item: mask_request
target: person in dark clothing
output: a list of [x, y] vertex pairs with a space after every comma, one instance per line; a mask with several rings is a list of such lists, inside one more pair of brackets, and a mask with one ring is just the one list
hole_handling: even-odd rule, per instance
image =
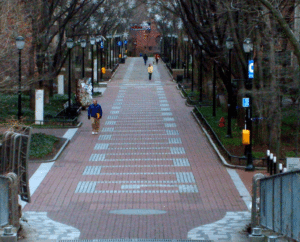
[[100, 120], [102, 116], [102, 109], [100, 105], [98, 103], [97, 105], [97, 100], [94, 99], [92, 104], [89, 106], [88, 111], [88, 119], [91, 119], [92, 123], [92, 134], [98, 134], [98, 133], [100, 126]]
[[146, 65], [148, 58], [148, 57], [145, 53], [143, 57], [144, 61], [145, 65]]

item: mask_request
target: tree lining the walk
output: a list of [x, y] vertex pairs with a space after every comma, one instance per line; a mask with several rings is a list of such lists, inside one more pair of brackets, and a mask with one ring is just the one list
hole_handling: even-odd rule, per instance
[[[299, 98], [299, 27], [299, 4], [295, 1], [284, 0], [280, 1], [259, 0], [253, 1], [246, 0], [238, 1], [227, 0], [223, 1], [201, 0], [176, 0], [172, 1], [152, 0], [150, 6], [158, 6], [160, 10], [153, 8], [152, 15], [158, 15], [165, 11], [173, 15], [169, 20], [173, 23], [163, 29], [165, 34], [175, 33], [179, 36], [178, 40], [182, 43], [185, 36], [189, 37], [196, 48], [195, 53], [199, 62], [199, 52], [203, 50], [205, 77], [206, 84], [212, 77], [213, 62], [216, 63], [219, 78], [218, 87], [224, 87], [227, 93], [232, 93], [232, 79], [241, 80], [247, 79], [248, 73], [247, 55], [243, 49], [243, 43], [246, 38], [252, 38], [254, 46], [251, 58], [255, 64], [255, 73], [253, 81], [253, 88], [249, 90], [245, 89], [242, 82], [237, 83], [238, 101], [247, 93], [252, 95], [254, 107], [254, 116], [257, 117], [255, 124], [255, 141], [261, 144], [268, 144], [271, 149], [275, 150], [279, 157], [282, 135], [282, 120], [292, 111], [294, 118], [298, 110], [296, 104], [290, 108], [282, 108], [283, 100], [292, 100], [294, 105]], [[230, 70], [228, 58], [229, 52], [225, 45], [227, 37], [232, 37], [235, 43], [232, 52], [232, 75], [229, 79]], [[244, 109], [238, 109], [237, 114], [243, 125]], [[179, 17], [183, 24], [183, 30], [175, 27]], [[294, 122], [293, 126], [299, 130], [298, 125]], [[298, 136], [295, 141], [298, 145]], [[218, 44], [213, 40], [218, 39]], [[161, 21], [163, 24], [168, 21]]]

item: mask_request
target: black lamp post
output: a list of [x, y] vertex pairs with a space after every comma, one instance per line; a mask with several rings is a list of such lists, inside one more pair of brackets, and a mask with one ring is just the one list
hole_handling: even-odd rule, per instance
[[184, 53], [184, 57], [185, 61], [183, 62], [185, 62], [184, 71], [184, 78], [186, 79], [188, 75], [187, 76], [188, 68], [188, 60], [187, 55], [188, 57], [187, 51], [188, 53], [187, 49], [187, 45], [188, 39], [187, 37], [183, 37], [185, 38], [183, 39], [185, 43], [184, 46], [184, 50], [185, 48]]
[[192, 40], [191, 41], [192, 49], [191, 47], [192, 51], [191, 55], [192, 53], [192, 83], [191, 90], [193, 93], [194, 89], [194, 44]]
[[199, 66], [200, 64], [199, 69], [198, 77], [199, 89], [199, 102], [202, 102], [203, 100], [203, 89], [202, 91], [203, 87], [203, 66], [202, 68], [203, 64], [202, 59], [203, 59], [203, 55], [202, 50], [203, 52], [202, 46], [203, 44], [201, 40], [199, 40], [200, 49], [200, 53], [199, 57], [200, 59]]
[[84, 39], [83, 38], [80, 42], [80, 44], [82, 48], [82, 78], [86, 77], [85, 76], [85, 65], [84, 67], [85, 62], [84, 64], [85, 55], [84, 51], [86, 46], [86, 40]]
[[177, 69], [178, 67], [178, 55], [177, 57], [178, 50], [177, 52], [178, 48], [178, 44], [177, 40], [178, 36], [174, 34], [175, 35], [171, 35], [173, 36], [174, 44], [173, 54], [174, 56], [174, 69]]
[[97, 40], [93, 37], [90, 38], [91, 50], [91, 67], [92, 71], [91, 75], [92, 89], [92, 95], [94, 91], [94, 52], [93, 54], [94, 46], [96, 41]]
[[[107, 44], [107, 51], [108, 55], [107, 53], [108, 57], [107, 55], [109, 62], [109, 68], [112, 69], [111, 62], [112, 64], [112, 57], [111, 59], [112, 55], [111, 57], [112, 50], [112, 46], [111, 41], [112, 37], [111, 35], [107, 35], [106, 38], [108, 39]], [[108, 64], [107, 67], [108, 69]], [[108, 50], [109, 48], [109, 52]]]
[[229, 51], [229, 69], [228, 86], [228, 118], [227, 133], [227, 137], [231, 138], [232, 136], [231, 124], [232, 108], [231, 103], [232, 105], [232, 92], [231, 77], [232, 73], [231, 68], [231, 52], [234, 46], [234, 42], [232, 38], [230, 36], [226, 41], [226, 46]]
[[[212, 116], [215, 117], [216, 115], [216, 60], [212, 60], [214, 61], [213, 70], [213, 112]], [[217, 48], [219, 46], [219, 42], [217, 37], [215, 35], [214, 39], [214, 43]]]
[[104, 41], [102, 37], [100, 39], [100, 81], [102, 81], [103, 77], [102, 69], [103, 65], [103, 52], [104, 44], [103, 40]]
[[[69, 38], [68, 40], [67, 38], [67, 44], [69, 59], [69, 75], [68, 92], [68, 110], [70, 110], [71, 106], [71, 50], [73, 47], [74, 43], [73, 39]], [[69, 113], [70, 115], [70, 112]]]
[[[247, 171], [253, 171], [255, 168], [253, 164], [252, 149], [252, 136], [253, 138], [252, 131], [252, 98], [251, 94], [248, 95], [249, 99], [249, 106], [250, 107], [246, 108], [246, 127], [250, 132], [250, 144], [245, 146], [245, 153], [247, 156], [247, 165], [245, 169]], [[247, 64], [247, 68], [249, 65], [249, 56], [251, 52], [252, 50], [253, 52], [253, 44], [251, 39], [250, 38], [246, 38], [243, 43], [243, 48], [246, 54]], [[252, 90], [252, 81], [250, 85], [249, 75], [247, 75], [247, 81], [249, 86], [248, 89]]]
[[24, 47], [25, 43], [25, 39], [21, 36], [18, 36], [16, 39], [16, 45], [19, 51], [19, 82], [18, 99], [18, 120], [20, 120], [22, 115], [21, 96], [21, 52]]
[[101, 36], [97, 36], [96, 39], [96, 51], [97, 67], [97, 71], [96, 69], [97, 77], [97, 84], [99, 81], [99, 65], [100, 67], [99, 58], [99, 45], [101, 40]]

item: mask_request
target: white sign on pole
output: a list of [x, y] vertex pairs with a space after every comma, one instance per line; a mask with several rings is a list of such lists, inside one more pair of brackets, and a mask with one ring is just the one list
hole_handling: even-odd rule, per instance
[[44, 90], [40, 89], [36, 89], [35, 92], [35, 124], [39, 124], [43, 125], [44, 123]]
[[300, 169], [300, 158], [287, 158], [287, 171], [298, 170]]
[[58, 94], [63, 95], [64, 93], [64, 75], [58, 75]]

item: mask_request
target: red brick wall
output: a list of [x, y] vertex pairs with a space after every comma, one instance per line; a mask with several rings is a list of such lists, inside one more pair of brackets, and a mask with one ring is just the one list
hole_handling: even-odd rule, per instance
[[134, 56], [139, 56], [140, 53], [144, 54], [145, 53], [148, 55], [152, 55], [160, 52], [160, 38], [161, 34], [158, 32], [156, 24], [153, 19], [151, 22], [151, 29], [150, 31], [144, 30], [139, 31], [135, 30], [130, 30], [130, 35], [132, 36], [133, 42], [137, 44], [133, 44], [133, 48], [132, 52]]

